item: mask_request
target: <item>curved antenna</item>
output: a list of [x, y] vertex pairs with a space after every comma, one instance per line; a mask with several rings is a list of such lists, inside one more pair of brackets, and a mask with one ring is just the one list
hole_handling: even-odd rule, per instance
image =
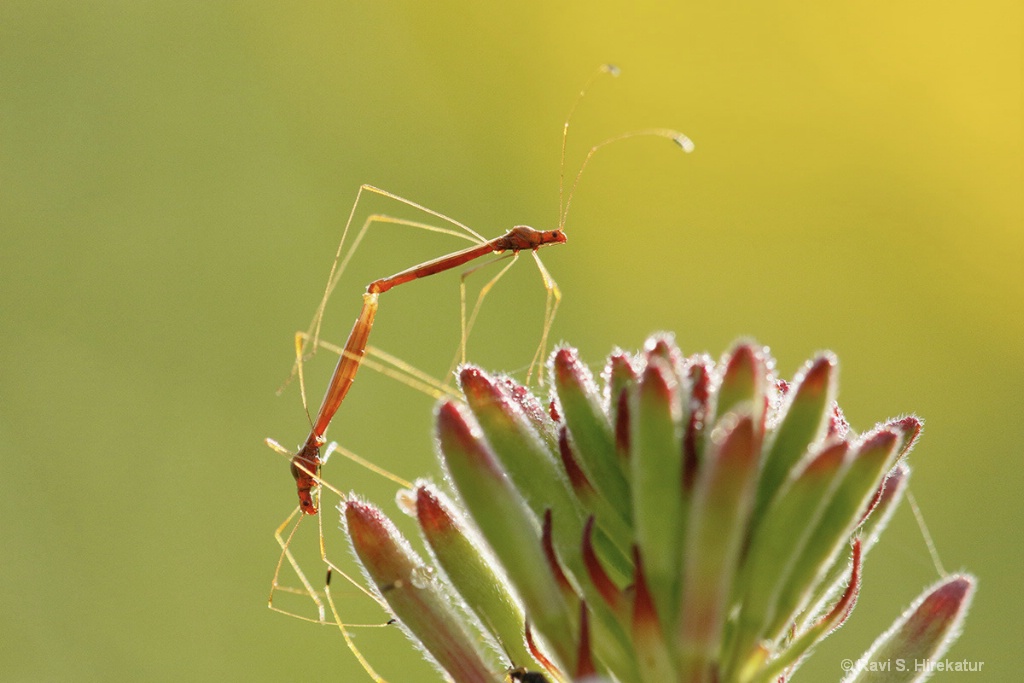
[[[613, 64], [607, 63], [598, 67], [587, 80], [575, 99], [564, 122], [561, 149], [559, 184], [559, 219], [563, 216], [564, 181], [565, 171], [565, 161], [568, 129], [577, 107], [594, 81], [603, 75], [607, 74], [613, 77], [617, 77], [621, 73], [620, 68]], [[564, 227], [560, 221], [559, 228]]]
[[559, 227], [563, 230], [567, 219], [573, 196], [585, 169], [597, 151], [611, 144], [631, 138], [648, 136], [666, 138], [672, 141], [686, 153], [692, 152], [695, 147], [691, 139], [681, 132], [671, 129], [656, 128], [633, 131], [614, 136], [599, 143], [591, 148], [580, 167], [574, 180], [565, 204], [564, 210], [560, 215]]

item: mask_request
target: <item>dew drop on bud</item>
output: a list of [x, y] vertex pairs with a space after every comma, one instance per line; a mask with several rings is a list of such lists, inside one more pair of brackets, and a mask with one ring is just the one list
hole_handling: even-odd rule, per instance
[[434, 572], [435, 570], [431, 567], [425, 565], [421, 565], [416, 567], [411, 571], [410, 580], [413, 586], [419, 589], [424, 589], [429, 585], [433, 578]]
[[404, 488], [399, 488], [395, 495], [395, 500], [398, 507], [402, 512], [411, 517], [415, 518], [417, 514], [416, 493], [410, 489]]
[[710, 433], [710, 440], [713, 445], [720, 446], [735, 428], [738, 421], [737, 415], [731, 412], [721, 417]]

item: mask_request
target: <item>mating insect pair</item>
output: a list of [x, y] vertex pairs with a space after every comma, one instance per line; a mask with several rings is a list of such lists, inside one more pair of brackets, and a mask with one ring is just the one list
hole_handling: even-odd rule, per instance
[[[561, 297], [559, 288], [536, 252], [544, 246], [566, 243], [565, 227], [572, 199], [584, 170], [598, 150], [618, 141], [647, 135], [671, 140], [688, 153], [694, 146], [684, 134], [668, 129], [646, 129], [620, 134], [591, 147], [567, 190], [564, 171], [569, 125], [577, 106], [593, 81], [602, 74], [619, 75], [616, 66], [604, 65], [584, 84], [567, 117], [562, 132], [558, 225], [552, 230], [541, 230], [519, 225], [490, 241], [458, 221], [412, 201], [369, 185], [361, 186], [347, 221], [330, 273], [324, 295], [308, 330], [296, 334], [296, 359], [293, 374], [298, 376], [305, 406], [304, 360], [319, 347], [334, 348], [340, 356], [307, 438], [294, 455], [271, 439], [266, 442], [277, 452], [290, 458], [291, 471], [296, 483], [299, 505], [277, 530], [276, 537], [282, 550], [274, 577], [270, 599], [272, 609], [275, 591], [284, 590], [306, 594], [316, 605], [321, 623], [335, 623], [341, 630], [350, 648], [373, 678], [381, 680], [354, 646], [328, 589], [323, 594], [333, 616], [333, 622], [325, 620], [325, 606], [289, 548], [303, 516], [318, 514], [320, 489], [327, 487], [340, 497], [341, 493], [321, 478], [321, 469], [330, 454], [337, 451], [398, 483], [404, 490], [413, 488], [412, 484], [369, 463], [333, 443], [325, 449], [327, 427], [344, 401], [362, 364], [368, 364], [371, 353], [410, 377], [410, 383], [436, 388], [440, 385], [369, 346], [369, 339], [379, 307], [379, 296], [400, 285], [422, 278], [467, 266], [492, 253], [512, 258], [481, 290], [471, 311], [467, 317], [465, 289], [466, 271], [461, 282], [461, 340], [458, 358], [464, 360], [467, 339], [485, 296], [505, 272], [515, 263], [521, 252], [529, 252], [539, 270], [547, 296], [540, 341], [530, 365], [527, 384], [544, 359], [549, 334]], [[338, 349], [320, 341], [320, 328], [328, 300], [370, 227], [377, 224], [398, 224], [465, 238], [475, 243], [471, 246], [433, 259], [369, 283], [364, 293], [362, 307], [343, 348]], [[439, 226], [379, 214], [369, 215], [348, 245], [349, 233], [363, 198], [368, 194], [377, 195], [420, 212], [447, 225]], [[327, 558], [322, 524], [319, 520], [321, 558], [331, 572], [339, 572], [378, 603], [380, 598], [343, 572]], [[292, 566], [303, 585], [302, 589], [284, 589], [277, 583], [285, 559]], [[511, 680], [531, 681], [544, 679], [523, 669], [511, 668], [508, 674]]]
[[[305, 346], [309, 342], [315, 350], [326, 303], [351, 256], [351, 251], [341, 260], [346, 237], [364, 192], [375, 193], [412, 207], [450, 224], [479, 240], [479, 244], [413, 266], [394, 275], [373, 281], [366, 287], [362, 309], [345, 344], [316, 418], [304, 443], [291, 460], [291, 472], [296, 481], [301, 508], [306, 515], [318, 513], [313, 495], [322, 462], [320, 455], [327, 428], [346, 396], [364, 357], [379, 304], [379, 295], [399, 285], [457, 268], [490, 254], [512, 253], [514, 259], [523, 251], [531, 251], [541, 274], [547, 294], [546, 311], [540, 343], [531, 363], [530, 375], [543, 357], [547, 339], [561, 295], [555, 282], [537, 255], [537, 250], [543, 246], [566, 243], [564, 228], [575, 188], [588, 162], [600, 148], [620, 140], [644, 135], [670, 138], [688, 153], [694, 146], [686, 136], [674, 130], [654, 129], [632, 132], [613, 137], [591, 148], [577, 174], [567, 200], [560, 207], [558, 227], [552, 230], [540, 230], [521, 225], [494, 239], [486, 240], [467, 226], [416, 203], [370, 185], [363, 185], [357, 195], [334, 262], [325, 294], [314, 320], [312, 341], [307, 334], [301, 336], [302, 348], [297, 357], [296, 367], [300, 373]], [[398, 223], [431, 229], [439, 228], [376, 214], [367, 219], [354, 241], [353, 252], [371, 225], [378, 222]], [[468, 325], [463, 308], [461, 351], [464, 355], [467, 334], [483, 297], [495, 280], [482, 291]], [[575, 103], [563, 128], [562, 163], [564, 168], [565, 148], [569, 123], [575, 108]], [[603, 65], [595, 76], [603, 73], [618, 75], [618, 68], [611, 65]], [[560, 177], [560, 205], [564, 190], [564, 172]], [[587, 91], [585, 86], [579, 98]]]

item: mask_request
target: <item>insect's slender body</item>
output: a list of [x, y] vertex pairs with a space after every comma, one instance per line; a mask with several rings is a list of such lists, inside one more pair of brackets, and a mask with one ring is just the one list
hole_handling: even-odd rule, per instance
[[514, 254], [524, 250], [536, 250], [545, 245], [565, 243], [566, 237], [562, 230], [539, 231], [527, 226], [518, 226], [494, 239], [426, 262], [402, 271], [392, 276], [375, 280], [367, 286], [361, 311], [351, 331], [333, 374], [321, 405], [306, 441], [291, 461], [291, 472], [295, 479], [301, 508], [304, 513], [313, 515], [319, 512], [311, 492], [316, 488], [321, 464], [320, 450], [325, 442], [325, 433], [331, 421], [347, 395], [364, 356], [378, 307], [378, 296], [401, 284], [459, 267], [488, 254], [510, 252]]

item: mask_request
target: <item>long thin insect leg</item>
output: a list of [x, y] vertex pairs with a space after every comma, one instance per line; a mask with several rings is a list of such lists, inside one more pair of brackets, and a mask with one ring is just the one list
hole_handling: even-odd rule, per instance
[[934, 566], [940, 577], [946, 578], [948, 574], [943, 565], [939, 556], [938, 551], [916, 499], [908, 485], [906, 493], [907, 498], [916, 521], [929, 553]]
[[[368, 344], [361, 362], [363, 366], [406, 385], [415, 390], [434, 399], [438, 399], [446, 397], [458, 399], [461, 395], [443, 382], [403, 360], [383, 350]], [[317, 348], [326, 350], [337, 355], [347, 354], [343, 348], [333, 343], [320, 340], [317, 344]], [[307, 333], [297, 331], [296, 335], [305, 339]]]
[[402, 382], [414, 389], [435, 399], [448, 398], [461, 399], [461, 394], [448, 385], [425, 372], [398, 358], [376, 347], [367, 346], [368, 361], [365, 357], [364, 362], [369, 367], [384, 375]]
[[[381, 606], [386, 609], [386, 605], [375, 595], [355, 579], [335, 564], [328, 558], [326, 548], [325, 535], [323, 529], [323, 516], [322, 514], [318, 516], [319, 544], [321, 560], [328, 568], [329, 572], [335, 572], [339, 574], [359, 590], [368, 596]], [[336, 444], [332, 443], [328, 448], [328, 455], [335, 450], [341, 450], [336, 448]], [[361, 464], [367, 462], [360, 459]]]
[[327, 578], [324, 591], [328, 604], [330, 607], [335, 623], [338, 627], [348, 647], [364, 669], [365, 672], [372, 678], [375, 683], [387, 683], [385, 679], [378, 674], [369, 663], [355, 644], [344, 623], [335, 604], [330, 589], [330, 578], [332, 570], [328, 570]]
[[539, 270], [547, 293], [545, 308], [544, 324], [540, 342], [529, 369], [526, 382], [528, 386], [534, 372], [537, 368], [539, 385], [543, 385], [543, 371], [539, 369], [544, 361], [549, 334], [562, 297], [560, 289], [535, 250], [532, 254]]
[[[387, 609], [386, 604], [376, 595], [338, 566], [327, 556], [325, 537], [323, 526], [323, 514], [318, 516], [319, 549], [321, 561], [333, 572], [339, 574], [360, 591], [369, 597], [383, 608]], [[324, 460], [328, 459], [332, 453], [336, 452], [364, 467], [407, 488], [413, 488], [412, 483], [375, 465], [340, 446], [336, 442], [332, 442], [326, 449]], [[340, 490], [313, 473], [308, 473], [316, 479], [317, 485], [330, 491], [341, 499], [345, 497]], [[308, 581], [297, 566], [297, 562], [292, 562], [293, 566], [299, 574], [304, 585], [310, 585]]]
[[[271, 609], [305, 621], [323, 624], [330, 624], [335, 622], [325, 621], [325, 609], [319, 593], [307, 578], [298, 561], [291, 552], [290, 547], [301, 523], [301, 519], [296, 521], [286, 538], [283, 532], [302, 510], [301, 506], [295, 508], [275, 532], [275, 538], [282, 550], [275, 570], [268, 602]], [[315, 603], [319, 616], [317, 620], [282, 609], [273, 604], [273, 597], [278, 592], [294, 593], [308, 596]], [[318, 519], [318, 527], [320, 559], [331, 571], [339, 574], [361, 592], [386, 609], [386, 605], [378, 597], [327, 557], [325, 537], [323, 526], [323, 514]], [[346, 458], [406, 488], [413, 488], [412, 483], [377, 466], [335, 443], [330, 443], [327, 448], [323, 460], [325, 461], [336, 451]], [[280, 573], [286, 559], [302, 585], [302, 589], [289, 588], [280, 584]], [[313, 472], [304, 472], [314, 479], [318, 488], [330, 491], [339, 498], [344, 497], [341, 491]], [[266, 439], [267, 445], [284, 457], [292, 457], [288, 451], [271, 439]], [[379, 627], [381, 624], [344, 624], [349, 627]]]
[[368, 219], [363, 225], [356, 237], [353, 246], [346, 252], [345, 245], [348, 234], [364, 192], [387, 198], [427, 214], [458, 228], [462, 232], [448, 231], [432, 225], [426, 228], [466, 238], [471, 242], [480, 243], [486, 241], [483, 236], [457, 220], [393, 193], [368, 184], [362, 184], [359, 189], [344, 228], [328, 278], [324, 295], [317, 309], [310, 332], [315, 340], [319, 339], [320, 328], [327, 301], [337, 282], [345, 271], [365, 233], [372, 221]]
[[[325, 460], [331, 454], [335, 452], [339, 453], [347, 459], [382, 477], [391, 481], [406, 489], [412, 489], [416, 486], [411, 482], [379, 466], [347, 449], [336, 442], [331, 442], [328, 446], [326, 451]], [[335, 491], [334, 487], [330, 487]]]
[[[336, 621], [327, 621], [324, 604], [320, 597], [321, 593], [314, 588], [289, 548], [305, 515], [301, 515], [294, 523], [290, 532], [284, 537], [284, 531], [301, 512], [301, 507], [297, 506], [275, 532], [275, 538], [282, 550], [275, 571], [268, 603], [269, 609], [305, 621], [322, 625], [336, 625], [342, 628], [378, 628], [388, 625], [384, 623], [343, 623]], [[280, 592], [302, 595], [311, 599], [317, 608], [318, 618], [312, 618], [286, 610], [274, 604], [274, 595]], [[335, 566], [331, 561], [321, 558], [331, 571], [341, 574], [346, 580], [381, 606], [386, 607], [377, 597], [349, 575]], [[286, 559], [302, 585], [301, 590], [280, 584], [280, 573]], [[336, 618], [338, 613], [333, 609]]]
[[[485, 240], [473, 231], [471, 236], [459, 231], [441, 227], [418, 221], [403, 219], [384, 214], [376, 213], [367, 217], [352, 245], [345, 255], [343, 260], [332, 275], [325, 289], [325, 294], [317, 310], [314, 337], [318, 339], [319, 327], [327, 301], [347, 267], [370, 227], [377, 224], [388, 224], [411, 227], [464, 239], [474, 244], [482, 244]], [[424, 209], [416, 204], [410, 204], [419, 209]], [[455, 224], [462, 228], [470, 230], [461, 224]], [[400, 200], [406, 202], [409, 200]]]
[[[502, 255], [488, 262], [466, 270], [460, 276], [460, 324], [461, 334], [460, 345], [447, 372], [445, 382], [450, 382], [454, 377], [455, 368], [461, 363], [466, 363], [468, 339], [481, 308], [483, 300], [493, 287], [501, 278], [518, 260], [519, 252], [511, 252]], [[467, 318], [467, 289], [466, 282], [469, 276], [483, 268], [505, 259], [511, 259], [504, 267], [483, 286], [477, 296], [471, 312]]]
[[[473, 329], [485, 298], [502, 277], [514, 266], [519, 257], [519, 252], [514, 252], [511, 256], [511, 261], [507, 264], [482, 287], [478, 294], [468, 321], [463, 321], [464, 337], [462, 345], [462, 362], [465, 362], [465, 345]], [[477, 270], [491, 264], [489, 263], [467, 271], [460, 280], [460, 289], [464, 290], [466, 278]], [[500, 261], [500, 257], [490, 263]]]
[[[475, 244], [479, 243], [475, 236], [471, 237], [457, 230], [440, 227], [421, 222], [403, 219], [381, 214], [373, 214], [367, 218], [359, 230], [340, 264], [336, 259], [322, 299], [307, 330], [297, 334], [302, 334], [305, 341], [301, 351], [297, 356], [289, 376], [277, 390], [279, 396], [300, 371], [302, 363], [310, 358], [315, 352], [318, 345], [320, 331], [327, 302], [330, 296], [369, 229], [373, 226], [382, 224], [409, 227], [465, 239]], [[346, 236], [348, 231], [348, 226], [346, 226]]]
[[[305, 593], [309, 596], [316, 606], [320, 623], [325, 620], [325, 608], [316, 591], [309, 582], [290, 549], [291, 542], [301, 523], [303, 518], [300, 507], [296, 507], [292, 512], [276, 530], [274, 536], [281, 549], [281, 554], [276, 565], [271, 587], [271, 591], [268, 601], [268, 605], [272, 610], [282, 612], [306, 620], [315, 621], [299, 615], [295, 615], [280, 609], [274, 605], [273, 600], [275, 593], [282, 589], [280, 582], [280, 574], [285, 558], [295, 572], [303, 586]], [[286, 538], [282, 535], [285, 528], [289, 526], [297, 513], [300, 517], [294, 524]]]
[[[323, 461], [326, 462], [333, 453], [338, 452], [344, 457], [377, 474], [392, 481], [405, 488], [414, 488], [413, 483], [386, 470], [359, 456], [335, 442], [331, 442], [326, 449]], [[325, 535], [323, 531], [323, 515], [318, 515], [319, 544], [321, 559], [331, 570], [341, 575], [358, 589], [383, 607], [384, 603], [374, 594], [329, 559], [326, 552]], [[320, 476], [303, 468], [304, 472], [313, 478], [318, 488], [327, 489], [340, 499], [346, 498], [343, 493]], [[289, 455], [287, 451], [268, 438], [267, 443], [276, 451], [280, 451], [284, 455]]]
[[293, 374], [297, 374], [299, 382], [300, 392], [303, 410], [310, 424], [312, 424], [312, 418], [310, 415], [305, 384], [303, 359], [305, 352], [305, 344], [308, 338], [308, 334], [301, 332], [296, 332], [295, 337], [295, 363], [293, 367]]

